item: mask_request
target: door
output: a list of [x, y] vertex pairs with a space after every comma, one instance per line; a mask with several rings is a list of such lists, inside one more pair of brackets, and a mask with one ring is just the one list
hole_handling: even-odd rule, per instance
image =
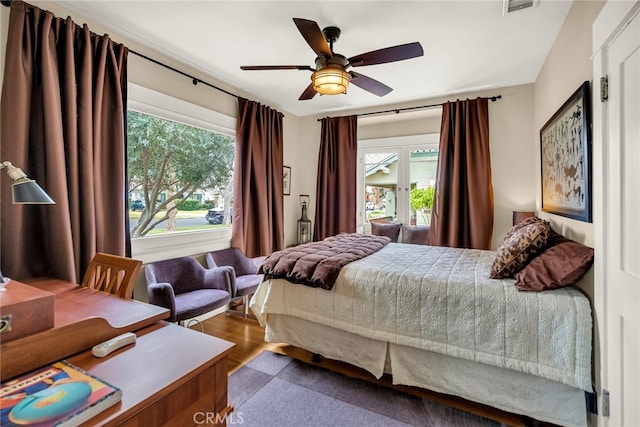
[[432, 193], [435, 185], [438, 154], [439, 133], [359, 141], [358, 159], [358, 229], [365, 232], [370, 232], [369, 222], [427, 225], [430, 223]]
[[603, 386], [610, 394], [610, 416], [604, 423], [613, 426], [625, 426], [640, 425], [640, 213], [640, 79], [640, 18], [635, 7], [636, 15], [631, 21], [603, 51], [603, 61], [605, 72], [608, 76], [609, 94], [604, 116], [603, 145], [605, 159], [603, 172], [604, 232], [601, 256], [605, 257], [603, 278], [605, 334], [601, 344], [604, 345]]

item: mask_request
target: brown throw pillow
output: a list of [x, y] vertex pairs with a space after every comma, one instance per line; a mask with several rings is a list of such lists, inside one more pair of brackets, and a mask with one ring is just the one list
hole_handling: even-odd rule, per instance
[[527, 263], [546, 248], [547, 243], [551, 230], [548, 222], [536, 217], [532, 217], [512, 227], [502, 240], [498, 248], [491, 268], [490, 275], [491, 278], [500, 278], [511, 277], [527, 265]]
[[592, 266], [594, 258], [594, 249], [567, 239], [565, 241], [550, 247], [534, 259], [523, 269], [515, 275], [517, 289], [525, 291], [541, 291], [563, 287], [573, 284], [582, 278]]
[[371, 230], [373, 235], [384, 236], [391, 238], [391, 242], [397, 243], [401, 227], [401, 224], [383, 224], [371, 222]]
[[419, 244], [428, 245], [428, 240], [429, 226], [422, 226], [402, 225], [402, 242], [405, 243], [415, 244]]

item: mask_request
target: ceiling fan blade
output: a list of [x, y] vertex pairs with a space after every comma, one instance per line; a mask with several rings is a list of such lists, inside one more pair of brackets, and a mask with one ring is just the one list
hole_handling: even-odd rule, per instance
[[318, 57], [325, 57], [329, 58], [333, 55], [324, 35], [316, 22], [310, 20], [298, 18], [293, 18], [294, 22], [298, 28], [303, 37], [314, 51]]
[[352, 78], [350, 83], [355, 85], [359, 87], [380, 97], [384, 96], [392, 91], [393, 89], [378, 81], [362, 74], [351, 71], [350, 73]]
[[313, 83], [310, 83], [305, 89], [298, 99], [299, 100], [306, 100], [311, 99], [315, 96], [317, 92], [315, 90], [313, 86]]
[[348, 59], [350, 65], [355, 67], [379, 64], [399, 61], [421, 56], [424, 54], [423, 49], [419, 42], [414, 42], [406, 44], [390, 47], [369, 52], [354, 56]]
[[264, 66], [241, 66], [240, 68], [243, 70], [290, 70], [288, 69], [295, 70], [302, 70], [315, 71], [314, 69], [306, 65], [282, 65], [278, 66], [276, 65], [272, 66], [266, 65]]

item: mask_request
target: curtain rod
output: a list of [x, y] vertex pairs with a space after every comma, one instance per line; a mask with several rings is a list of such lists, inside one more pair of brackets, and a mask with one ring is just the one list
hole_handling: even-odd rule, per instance
[[217, 86], [202, 80], [178, 69], [142, 54], [130, 49], [129, 48], [129, 52], [149, 61], [168, 69], [191, 79], [193, 84], [197, 86], [198, 82], [217, 90], [233, 97], [238, 98], [236, 94], [230, 92]]
[[[438, 103], [434, 104], [419, 106], [392, 109], [366, 113], [356, 114], [357, 117], [372, 115], [389, 113], [393, 113], [398, 114], [401, 112], [419, 109], [440, 107], [445, 103]], [[484, 97], [479, 97], [479, 99], [487, 99], [493, 102], [502, 98], [501, 94], [496, 96]], [[317, 119], [317, 121], [321, 121], [323, 119]]]
[[[237, 95], [219, 87], [202, 80], [198, 78], [152, 58], [131, 49], [129, 49], [129, 52], [149, 61], [168, 69], [191, 79], [193, 84], [196, 85], [200, 83], [222, 92], [233, 97], [238, 98]], [[11, 7], [11, 0], [1, 0], [0, 2], [3, 6], [7, 7]]]

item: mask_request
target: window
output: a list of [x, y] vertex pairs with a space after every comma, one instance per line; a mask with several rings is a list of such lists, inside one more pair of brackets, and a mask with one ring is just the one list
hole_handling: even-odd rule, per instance
[[438, 156], [438, 134], [359, 141], [359, 168], [358, 195], [359, 229], [369, 229], [370, 222], [395, 223], [422, 225], [430, 225], [431, 210], [435, 185]]
[[[235, 150], [235, 119], [216, 112], [136, 85], [129, 84], [128, 117], [128, 159], [130, 207], [129, 213], [134, 254], [137, 249], [157, 253], [165, 246], [171, 252], [180, 249], [195, 253], [212, 249], [205, 242], [229, 238], [231, 225], [233, 170]], [[215, 221], [210, 221], [210, 211], [215, 214]], [[153, 239], [153, 243], [143, 243], [148, 239]]]

